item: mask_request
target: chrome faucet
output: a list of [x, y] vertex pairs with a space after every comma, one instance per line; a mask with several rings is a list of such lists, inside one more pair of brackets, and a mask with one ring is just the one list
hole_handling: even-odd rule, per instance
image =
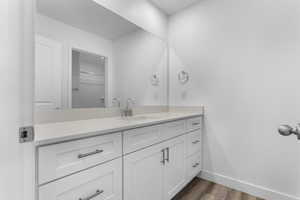
[[134, 104], [135, 103], [133, 99], [129, 98], [128, 98], [126, 102], [126, 107], [123, 111], [122, 114], [122, 116], [128, 117], [129, 116], [133, 116], [132, 104], [133, 106]]
[[113, 98], [112, 103], [113, 101], [113, 105], [117, 105], [119, 109], [120, 107], [121, 109], [121, 101], [117, 98]]

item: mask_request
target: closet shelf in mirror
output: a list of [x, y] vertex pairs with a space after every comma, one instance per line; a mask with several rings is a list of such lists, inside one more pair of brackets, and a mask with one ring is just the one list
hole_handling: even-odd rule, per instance
[[80, 70], [81, 75], [82, 74], [86, 74], [96, 76], [106, 76], [103, 74], [97, 73], [90, 71]]
[[80, 84], [87, 84], [100, 85], [104, 85], [105, 83], [105, 76], [102, 74], [98, 74], [94, 72], [86, 71], [80, 71]]
[[80, 84], [87, 84], [100, 85], [104, 85], [105, 83], [105, 81], [104, 80], [100, 80], [88, 79], [81, 79], [80, 77]]

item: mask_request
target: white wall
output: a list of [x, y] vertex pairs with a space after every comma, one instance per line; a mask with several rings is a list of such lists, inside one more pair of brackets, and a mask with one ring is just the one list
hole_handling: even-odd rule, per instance
[[74, 48], [85, 51], [104, 56], [108, 58], [108, 72], [109, 76], [107, 77], [108, 89], [106, 97], [108, 97], [107, 101], [111, 103], [111, 96], [110, 91], [112, 90], [113, 84], [109, 84], [112, 82], [111, 72], [113, 67], [112, 48], [112, 41], [106, 39], [101, 37], [94, 34], [89, 33], [52, 19], [48, 17], [41, 15], [37, 14], [36, 19], [36, 33], [49, 38], [56, 40], [60, 42], [64, 45], [63, 66], [63, 73], [64, 77], [63, 82], [63, 90], [62, 92], [64, 97], [63, 100], [63, 108], [67, 108], [71, 103], [66, 94], [71, 95], [70, 91], [69, 80], [71, 79], [70, 72], [70, 48], [74, 47]]
[[167, 36], [167, 31], [168, 17], [151, 3], [147, 0], [108, 0], [94, 0], [104, 7], [109, 9], [133, 23], [141, 27], [150, 32], [159, 36], [159, 37], [166, 38]]
[[[242, 190], [250, 190], [247, 187], [265, 190], [261, 193], [271, 200], [296, 199], [296, 195], [300, 200], [300, 146], [295, 137], [281, 137], [277, 132], [277, 127], [282, 123], [294, 124], [299, 122], [300, 111], [299, 107], [300, 97], [299, 88], [300, 78], [300, 1], [294, 0], [278, 0], [274, 1], [264, 0], [202, 0], [198, 5], [184, 11], [170, 18], [169, 33], [171, 46], [170, 65], [171, 70], [170, 85], [171, 105], [195, 105], [204, 104], [206, 108], [204, 158], [204, 169], [207, 175], [227, 182], [238, 180], [247, 184], [240, 184]], [[177, 72], [182, 69], [187, 70], [191, 76], [191, 81], [184, 87], [177, 82]], [[266, 188], [280, 193], [266, 192]]]
[[[167, 105], [167, 48], [166, 43], [150, 33], [140, 30], [125, 36], [114, 41], [113, 45], [114, 65], [115, 63], [114, 73], [116, 87], [115, 96], [119, 98], [125, 103], [127, 98], [133, 98], [136, 102], [137, 105]], [[160, 82], [158, 86], [153, 86], [150, 80], [152, 73], [157, 73], [160, 79]]]

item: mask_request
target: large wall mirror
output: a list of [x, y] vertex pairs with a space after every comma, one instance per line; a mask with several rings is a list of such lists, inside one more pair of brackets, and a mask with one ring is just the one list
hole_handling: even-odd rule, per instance
[[103, 108], [117, 106], [119, 100], [123, 105], [129, 97], [137, 106], [152, 105], [167, 105], [167, 43], [162, 39], [144, 30], [91, 0], [37, 0], [35, 51], [35, 111], [68, 109], [77, 108]]

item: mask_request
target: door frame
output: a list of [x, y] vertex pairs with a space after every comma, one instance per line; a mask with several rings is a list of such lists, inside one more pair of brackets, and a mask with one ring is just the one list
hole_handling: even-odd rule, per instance
[[[34, 126], [34, 87], [35, 79], [34, 81], [35, 73], [35, 24], [36, 4], [36, 0], [28, 0], [21, 3], [21, 21], [22, 25], [21, 29], [22, 33], [22, 38], [21, 42], [22, 50], [22, 58], [21, 72], [22, 78], [20, 82], [21, 93], [20, 96], [21, 108], [21, 112], [20, 127], [27, 126]], [[34, 142], [28, 142], [21, 145], [23, 156], [22, 165], [23, 169], [22, 174], [23, 183], [22, 200], [30, 200], [37, 199], [36, 189], [36, 167], [35, 163], [36, 159], [35, 148]], [[17, 137], [16, 138], [16, 142], [18, 142]]]
[[105, 103], [105, 108], [109, 107], [109, 103], [111, 98], [111, 93], [109, 85], [110, 84], [112, 83], [111, 78], [110, 79], [111, 72], [109, 71], [110, 67], [108, 66], [110, 61], [108, 60], [112, 60], [112, 57], [103, 52], [98, 52], [83, 48], [73, 44], [69, 44], [67, 48], [68, 48], [68, 58], [67, 75], [63, 77], [67, 77], [67, 81], [66, 79], [67, 85], [67, 92], [68, 90], [67, 98], [68, 106], [67, 104], [68, 109], [72, 109], [72, 53], [75, 49], [75, 51], [83, 52], [91, 54], [98, 56], [102, 56], [105, 57]]

